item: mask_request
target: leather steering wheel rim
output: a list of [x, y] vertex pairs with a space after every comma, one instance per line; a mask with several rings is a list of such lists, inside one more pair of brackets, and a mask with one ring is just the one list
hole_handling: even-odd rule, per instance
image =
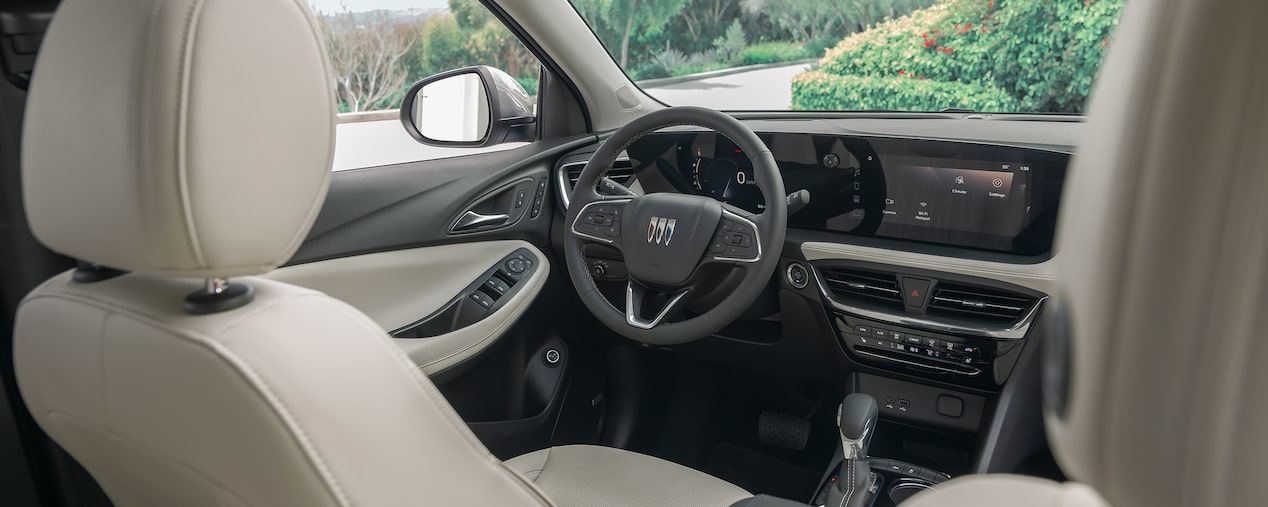
[[[619, 129], [599, 147], [583, 169], [573, 190], [565, 220], [564, 245], [566, 264], [573, 284], [583, 303], [605, 326], [630, 339], [654, 345], [672, 345], [685, 343], [709, 336], [735, 320], [753, 303], [767, 284], [778, 263], [786, 232], [787, 210], [784, 204], [785, 191], [778, 167], [768, 148], [751, 129], [729, 115], [707, 108], [685, 106], [665, 108], [645, 115]], [[638, 281], [632, 279], [627, 288], [627, 310], [623, 312], [615, 307], [603, 296], [591, 274], [584, 255], [584, 247], [593, 236], [578, 233], [576, 226], [582, 210], [596, 203], [619, 202], [626, 199], [600, 195], [595, 190], [596, 184], [611, 168], [619, 154], [635, 141], [658, 130], [676, 126], [699, 126], [729, 138], [751, 160], [756, 184], [768, 205], [761, 214], [752, 214], [726, 205], [721, 212], [731, 220], [742, 219], [756, 228], [757, 258], [732, 264], [747, 271], [731, 294], [705, 313], [678, 322], [655, 322], [648, 326], [635, 325], [630, 302], [635, 296], [633, 291]], [[706, 251], [696, 269], [708, 262], [710, 254]], [[716, 202], [701, 195], [691, 197]], [[673, 306], [678, 299], [672, 299], [666, 306]], [[649, 230], [648, 242], [653, 241]]]

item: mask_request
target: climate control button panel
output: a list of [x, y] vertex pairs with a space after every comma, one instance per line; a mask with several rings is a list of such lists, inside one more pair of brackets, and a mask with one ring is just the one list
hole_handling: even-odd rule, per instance
[[941, 380], [984, 387], [992, 387], [1002, 385], [1017, 358], [1023, 340], [1000, 340], [960, 336], [872, 321], [845, 314], [836, 314], [833, 319], [837, 334], [848, 354], [857, 361], [887, 369], [937, 378]]

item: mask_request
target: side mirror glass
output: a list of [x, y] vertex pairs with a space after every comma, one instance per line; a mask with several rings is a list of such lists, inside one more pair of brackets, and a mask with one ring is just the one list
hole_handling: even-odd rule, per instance
[[480, 147], [511, 141], [529, 141], [536, 136], [532, 99], [519, 83], [502, 71], [485, 65], [459, 69], [438, 74], [419, 81], [408, 90], [401, 104], [400, 117], [404, 128], [418, 141], [428, 145]]

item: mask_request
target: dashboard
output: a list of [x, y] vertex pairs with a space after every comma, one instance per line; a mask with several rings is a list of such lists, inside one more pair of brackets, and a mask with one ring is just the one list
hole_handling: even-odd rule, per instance
[[[1069, 156], [1058, 151], [967, 142], [806, 133], [758, 133], [775, 157], [787, 191], [809, 190], [811, 203], [789, 218], [789, 227], [810, 230], [1032, 256], [1044, 254], [1051, 249], [1061, 189]], [[756, 185], [750, 159], [726, 137], [713, 132], [670, 132], [653, 133], [631, 144], [626, 151], [639, 182], [664, 182], [674, 191], [707, 196], [757, 214], [768, 205]]]

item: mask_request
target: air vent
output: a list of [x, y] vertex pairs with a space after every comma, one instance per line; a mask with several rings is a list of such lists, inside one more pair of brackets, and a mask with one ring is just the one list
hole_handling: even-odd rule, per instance
[[837, 268], [819, 268], [828, 290], [844, 300], [859, 301], [867, 301], [901, 309], [903, 305], [897, 278], [895, 274], [853, 269]]
[[[606, 176], [614, 181], [623, 185], [628, 185], [633, 178], [634, 172], [632, 165], [628, 160], [617, 160], [608, 172]], [[574, 188], [585, 165], [584, 163], [574, 163], [564, 165], [564, 170], [566, 171], [569, 183], [569, 189]]]
[[1036, 302], [1035, 298], [999, 290], [945, 283], [940, 283], [934, 293], [928, 310], [931, 315], [938, 314], [995, 323], [1013, 322], [1024, 316]]

